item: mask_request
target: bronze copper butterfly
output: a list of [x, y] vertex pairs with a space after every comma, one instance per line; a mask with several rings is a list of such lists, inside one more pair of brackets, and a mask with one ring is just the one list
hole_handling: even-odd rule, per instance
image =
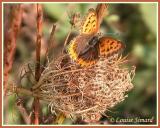
[[84, 67], [90, 66], [96, 63], [97, 60], [102, 56], [109, 56], [117, 52], [123, 48], [123, 43], [117, 40], [110, 37], [99, 37], [98, 33], [100, 25], [102, 21], [104, 14], [105, 11], [104, 10], [108, 7], [104, 4], [99, 4], [95, 11], [93, 8], [89, 9], [87, 16], [84, 19], [82, 25], [80, 29], [80, 34], [71, 41], [67, 48], [68, 53], [71, 59], [83, 67], [86, 66]]

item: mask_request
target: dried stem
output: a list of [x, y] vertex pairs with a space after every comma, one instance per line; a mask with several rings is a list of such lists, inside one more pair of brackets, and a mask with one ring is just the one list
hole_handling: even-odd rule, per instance
[[[35, 74], [35, 79], [38, 81], [40, 77], [41, 73], [40, 64], [40, 57], [41, 53], [40, 55], [41, 49], [41, 45], [42, 31], [42, 27], [43, 13], [42, 6], [39, 4], [37, 4], [37, 34], [36, 49], [36, 59]], [[40, 107], [39, 100], [40, 99], [36, 98], [34, 100], [33, 106], [34, 114], [33, 123], [36, 125], [40, 124], [39, 123], [39, 113]]]
[[30, 124], [31, 122], [30, 115], [29, 115], [24, 107], [21, 99], [19, 99], [19, 102], [18, 100], [16, 105], [18, 109], [22, 116], [22, 117], [24, 120], [26, 124]]
[[27, 96], [33, 96], [34, 98], [43, 99], [43, 96], [40, 95], [35, 93], [32, 91], [28, 89], [21, 87], [17, 85], [9, 84], [11, 85], [7, 86], [7, 92], [16, 93], [17, 94], [21, 94]]
[[7, 91], [13, 93], [19, 94], [23, 94], [27, 96], [32, 96], [36, 97], [36, 94], [35, 94], [31, 91], [25, 88], [23, 88], [17, 85], [11, 84], [8, 86], [7, 87]]
[[56, 27], [56, 26], [57, 25], [53, 24], [51, 33], [49, 38], [48, 45], [48, 46], [46, 50], [45, 56], [44, 65], [46, 65], [49, 54], [50, 49], [53, 48], [54, 44], [54, 35]]
[[[8, 73], [11, 71], [13, 63], [15, 51], [16, 51], [16, 42], [20, 28], [22, 17], [22, 9], [21, 4], [16, 4], [18, 5], [14, 5], [14, 7], [12, 7], [10, 11], [12, 13], [9, 15], [11, 18], [10, 22], [5, 22], [5, 27], [8, 27], [4, 30], [6, 30], [5, 33], [4, 37], [5, 41], [3, 42], [5, 42], [4, 47], [5, 47], [4, 52], [4, 96], [6, 93], [8, 77]], [[10, 8], [7, 8], [8, 7], [10, 6], [7, 6], [6, 5], [6, 10]], [[7, 19], [6, 19], [4, 20], [9, 20]]]
[[43, 17], [42, 19], [43, 15], [42, 6], [38, 4], [37, 5], [37, 33], [36, 48], [36, 65], [35, 69], [36, 67], [35, 72], [35, 79], [38, 81], [40, 77], [41, 73], [40, 64], [40, 58], [41, 46], [42, 32], [42, 21]]
[[73, 28], [72, 26], [65, 40], [62, 52], [63, 52], [68, 42], [69, 37], [72, 31], [72, 27]]

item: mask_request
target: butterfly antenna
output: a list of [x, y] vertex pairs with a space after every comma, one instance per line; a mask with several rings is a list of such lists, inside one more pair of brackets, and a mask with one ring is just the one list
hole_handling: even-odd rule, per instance
[[120, 36], [120, 33], [116, 32], [112, 32], [114, 33], [107, 33], [107, 35], [118, 36]]

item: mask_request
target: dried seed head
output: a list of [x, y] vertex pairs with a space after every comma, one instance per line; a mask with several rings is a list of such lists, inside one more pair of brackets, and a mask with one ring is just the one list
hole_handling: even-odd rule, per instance
[[134, 76], [135, 70], [134, 66], [130, 68], [125, 67], [125, 58], [123, 58], [117, 54], [116, 54], [109, 58], [102, 58], [93, 66], [89, 68], [82, 68], [71, 62], [67, 55], [61, 57], [55, 61], [51, 62], [48, 66], [43, 72], [41, 77], [38, 83], [39, 87], [35, 91], [36, 94], [37, 92], [42, 100], [48, 101], [52, 112], [59, 111], [63, 112], [67, 116], [77, 117], [81, 117], [84, 121], [89, 122], [93, 122], [98, 121], [103, 113], [108, 109], [113, 107], [120, 102], [121, 102], [127, 97], [126, 92], [130, 91], [133, 87], [132, 80]]

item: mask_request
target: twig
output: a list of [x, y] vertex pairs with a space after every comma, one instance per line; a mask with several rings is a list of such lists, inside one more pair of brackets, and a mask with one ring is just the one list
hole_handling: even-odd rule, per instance
[[45, 66], [48, 59], [50, 49], [53, 48], [53, 43], [54, 45], [53, 41], [54, 43], [54, 35], [56, 27], [56, 26], [57, 25], [53, 24], [51, 33], [49, 38], [48, 45], [47, 50], [46, 48], [45, 59], [44, 57], [45, 61], [44, 59], [44, 64]]
[[40, 77], [41, 73], [40, 66], [40, 56], [41, 52], [40, 54], [41, 50], [41, 45], [42, 31], [42, 21], [43, 17], [42, 19], [43, 15], [42, 6], [38, 4], [37, 5], [37, 33], [36, 48], [36, 65], [35, 69], [36, 67], [35, 72], [35, 79], [38, 81]]
[[73, 112], [77, 114], [83, 113], [87, 111], [89, 111], [93, 109], [95, 109], [99, 106], [96, 105], [87, 109], [77, 111]]
[[64, 52], [64, 50], [68, 42], [69, 37], [72, 31], [72, 26], [65, 40], [62, 52]]
[[39, 115], [40, 107], [39, 98], [35, 98], [33, 104], [33, 108], [34, 112], [33, 110], [34, 114], [34, 124], [37, 125], [39, 124]]
[[20, 99], [19, 98], [16, 104], [17, 107], [22, 116], [22, 117], [24, 120], [26, 124], [30, 124], [31, 122], [30, 116], [28, 114], [22, 103], [22, 100]]
[[11, 84], [7, 86], [7, 91], [13, 93], [26, 95], [24, 96], [33, 96], [35, 98], [43, 99], [43, 97], [42, 97], [38, 94], [28, 89], [18, 86], [18, 85]]
[[[41, 73], [40, 62], [41, 43], [42, 33], [42, 27], [43, 13], [42, 6], [39, 4], [37, 4], [37, 33], [36, 48], [36, 59], [35, 74], [35, 79], [38, 81], [40, 77]], [[37, 98], [35, 98], [33, 104], [34, 115], [33, 122], [36, 126], [37, 125], [39, 124], [39, 112], [40, 108], [39, 99]]]
[[[10, 10], [11, 12], [10, 16], [11, 18], [10, 22], [4, 22], [6, 23], [5, 26], [6, 27], [5, 30], [5, 38], [4, 36], [5, 41], [4, 48], [5, 46], [4, 53], [4, 95], [6, 95], [7, 84], [8, 78], [8, 73], [11, 71], [13, 63], [15, 51], [16, 51], [16, 42], [20, 28], [22, 17], [22, 9], [21, 4], [16, 4], [18, 5], [14, 5], [14, 7]], [[6, 9], [10, 9], [8, 8], [7, 7], [10, 7], [8, 6], [7, 6], [6, 8]], [[7, 20], [9, 19], [4, 19]], [[8, 31], [7, 29], [8, 27]]]

